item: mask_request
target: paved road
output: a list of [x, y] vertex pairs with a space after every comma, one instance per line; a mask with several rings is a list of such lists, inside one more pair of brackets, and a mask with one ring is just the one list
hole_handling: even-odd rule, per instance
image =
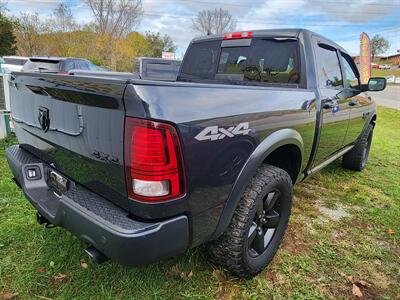
[[384, 91], [378, 92], [369, 92], [370, 95], [377, 104], [380, 105], [387, 107], [398, 109], [400, 110], [400, 85], [388, 85]]

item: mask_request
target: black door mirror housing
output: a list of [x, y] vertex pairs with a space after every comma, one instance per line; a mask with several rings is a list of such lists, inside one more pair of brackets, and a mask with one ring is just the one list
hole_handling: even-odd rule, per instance
[[371, 78], [370, 78], [367, 85], [362, 85], [362, 90], [365, 91], [381, 91], [385, 89], [386, 87], [386, 78], [382, 77], [373, 77]]

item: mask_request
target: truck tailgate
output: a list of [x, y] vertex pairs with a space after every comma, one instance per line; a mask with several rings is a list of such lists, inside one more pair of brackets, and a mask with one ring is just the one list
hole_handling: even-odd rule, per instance
[[75, 181], [89, 189], [103, 196], [124, 208], [128, 207], [124, 177], [123, 144], [124, 118], [125, 112], [123, 102], [123, 95], [126, 84], [124, 80], [118, 80], [55, 75], [38, 73], [14, 73], [12, 79], [10, 93], [12, 101], [11, 105], [16, 135], [21, 146], [42, 160], [51, 165], [63, 175]]

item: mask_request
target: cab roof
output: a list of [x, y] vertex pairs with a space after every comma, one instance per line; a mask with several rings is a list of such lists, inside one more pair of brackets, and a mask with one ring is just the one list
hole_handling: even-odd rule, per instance
[[[347, 51], [339, 45], [332, 41], [324, 37], [319, 34], [314, 32], [307, 29], [299, 28], [286, 28], [282, 29], [269, 29], [253, 30], [237, 31], [240, 32], [250, 32], [252, 33], [251, 37], [278, 37], [297, 38], [301, 35], [314, 36], [321, 40], [321, 41], [329, 44], [333, 46], [343, 52], [347, 53]], [[201, 42], [205, 41], [214, 40], [222, 40], [227, 33], [218, 34], [198, 37], [192, 39], [191, 43]]]

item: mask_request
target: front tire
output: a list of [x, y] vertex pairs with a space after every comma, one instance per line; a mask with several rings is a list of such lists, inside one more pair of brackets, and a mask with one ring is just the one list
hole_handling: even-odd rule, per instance
[[288, 173], [281, 169], [271, 165], [264, 165], [259, 168], [242, 195], [229, 226], [223, 234], [217, 240], [210, 243], [208, 249], [212, 260], [217, 263], [224, 266], [235, 275], [242, 278], [249, 278], [253, 277], [259, 273], [267, 266], [274, 256], [282, 240], [287, 227], [291, 210], [293, 185], [290, 177]]
[[362, 171], [365, 167], [367, 163], [371, 145], [373, 136], [373, 131], [374, 127], [373, 124], [369, 124], [366, 131], [353, 148], [352, 150], [351, 150], [343, 156], [342, 165], [344, 168], [356, 171]]

